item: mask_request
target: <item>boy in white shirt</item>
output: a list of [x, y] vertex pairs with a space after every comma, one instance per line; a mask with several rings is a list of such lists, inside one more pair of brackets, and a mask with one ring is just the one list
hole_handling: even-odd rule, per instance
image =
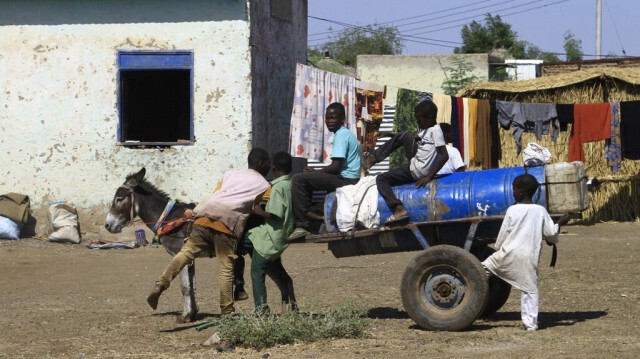
[[526, 329], [533, 332], [539, 328], [537, 320], [539, 305], [538, 280], [538, 264], [543, 240], [552, 243], [557, 243], [560, 226], [568, 222], [571, 214], [565, 214], [555, 224], [545, 208], [532, 202], [532, 198], [540, 185], [534, 176], [525, 174], [515, 178], [513, 182], [513, 195], [517, 203], [508, 208], [495, 244], [496, 252], [482, 262], [488, 275], [495, 275], [507, 282], [521, 291], [521, 317]]
[[437, 107], [431, 100], [424, 100], [414, 107], [414, 113], [418, 127], [418, 132], [415, 136], [403, 131], [394, 135], [390, 140], [367, 157], [367, 168], [387, 157], [392, 152], [399, 147], [403, 147], [410, 162], [377, 176], [376, 181], [378, 191], [393, 214], [385, 222], [386, 227], [410, 222], [410, 216], [401, 202], [392, 191], [391, 187], [415, 182], [415, 188], [423, 187], [434, 178], [447, 161], [449, 157], [445, 145], [444, 137], [440, 126], [436, 124]]
[[455, 172], [462, 172], [466, 170], [466, 166], [464, 162], [458, 149], [448, 144], [453, 142], [453, 134], [452, 125], [445, 123], [440, 123], [439, 125], [441, 129], [446, 143], [447, 143], [446, 148], [449, 158], [445, 164], [436, 175], [442, 175], [449, 174]]

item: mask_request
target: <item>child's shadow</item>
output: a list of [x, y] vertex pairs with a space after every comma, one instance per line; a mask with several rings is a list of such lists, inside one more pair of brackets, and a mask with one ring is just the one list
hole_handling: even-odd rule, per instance
[[[588, 320], [600, 318], [608, 314], [606, 311], [576, 311], [572, 312], [540, 312], [538, 316], [539, 325], [539, 329], [549, 328], [559, 326], [570, 326]], [[486, 318], [485, 321], [489, 322], [506, 321], [508, 320], [513, 321], [517, 321], [521, 320], [521, 316], [520, 312], [497, 312]]]
[[[174, 332], [179, 332], [185, 330], [194, 328], [199, 326], [205, 323], [206, 321], [203, 322], [203, 320], [211, 318], [216, 319], [220, 318], [220, 314], [204, 313], [197, 313], [195, 321], [184, 323], [176, 323], [175, 320], [172, 323], [175, 327], [168, 329], [163, 329], [159, 332], [169, 333]], [[166, 317], [171, 317], [176, 318], [182, 313], [173, 311], [174, 312], [155, 313], [151, 315], [155, 316]]]

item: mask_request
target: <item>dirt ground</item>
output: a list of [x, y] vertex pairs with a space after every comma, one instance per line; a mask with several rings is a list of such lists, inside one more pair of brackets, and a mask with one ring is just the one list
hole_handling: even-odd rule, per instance
[[[310, 344], [283, 345], [259, 352], [239, 347], [229, 354], [199, 345], [216, 331], [212, 328], [196, 332], [195, 327], [218, 317], [216, 259], [199, 259], [197, 263], [199, 304], [201, 312], [196, 323], [176, 324], [174, 317], [182, 308], [177, 282], [163, 295], [157, 311], [151, 311], [144, 298], [170, 259], [162, 247], [150, 246], [127, 250], [91, 250], [83, 245], [56, 244], [34, 239], [0, 242], [0, 357], [102, 358], [121, 357], [152, 358], [197, 358], [202, 357], [247, 358], [409, 358], [421, 356], [428, 358], [507, 357], [538, 358], [601, 358], [605, 357], [640, 358], [640, 223], [607, 223], [590, 226], [566, 226], [562, 232], [557, 268], [548, 268], [551, 249], [545, 246], [541, 262], [541, 295], [540, 330], [534, 333], [523, 331], [519, 316], [520, 293], [514, 289], [506, 305], [489, 320], [479, 320], [463, 332], [430, 332], [418, 328], [402, 308], [399, 290], [401, 277], [406, 264], [418, 252], [413, 252], [335, 259], [324, 244], [294, 244], [284, 253], [284, 263], [293, 278], [302, 310], [325, 311], [352, 299], [367, 307], [373, 322], [364, 339], [326, 340]], [[240, 312], [252, 311], [252, 300], [236, 303]], [[277, 309], [275, 287], [269, 282], [270, 306]]]

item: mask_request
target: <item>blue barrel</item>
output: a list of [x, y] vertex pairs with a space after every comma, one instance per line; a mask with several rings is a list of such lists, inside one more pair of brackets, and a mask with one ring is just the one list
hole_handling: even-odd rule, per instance
[[[495, 215], [504, 214], [509, 206], [515, 203], [513, 196], [512, 185], [514, 178], [525, 173], [525, 166], [475, 171], [458, 172], [443, 176], [431, 182], [424, 188], [416, 189], [413, 183], [392, 188], [394, 192], [410, 215], [412, 222], [424, 222], [436, 220], [444, 220], [457, 219], [474, 216]], [[332, 222], [331, 212], [335, 204], [335, 194], [329, 194], [325, 199], [325, 225], [329, 233], [336, 230]], [[526, 167], [526, 173], [533, 175], [541, 183], [545, 183], [545, 166]], [[378, 196], [378, 207], [382, 224], [392, 214], [381, 196]], [[547, 207], [545, 186], [541, 186], [533, 199], [534, 203]]]

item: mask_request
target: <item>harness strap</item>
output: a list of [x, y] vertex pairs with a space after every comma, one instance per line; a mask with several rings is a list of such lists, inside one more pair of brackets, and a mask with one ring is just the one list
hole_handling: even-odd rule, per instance
[[132, 189], [130, 192], [131, 196], [131, 201], [130, 216], [130, 220], [132, 223], [135, 217], [134, 210], [135, 203], [134, 198], [134, 192]]
[[169, 201], [155, 224], [152, 230], [155, 233], [160, 225], [161, 224], [162, 224], [168, 215], [171, 211], [173, 207], [176, 202], [175, 198], [173, 201]]

